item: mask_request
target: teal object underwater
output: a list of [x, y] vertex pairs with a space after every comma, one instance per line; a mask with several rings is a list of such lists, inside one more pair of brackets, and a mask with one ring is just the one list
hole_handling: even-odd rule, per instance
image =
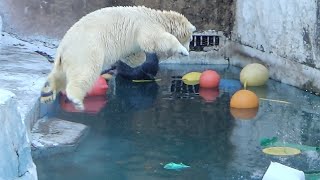
[[305, 179], [308, 180], [319, 180], [320, 178], [320, 172], [316, 173], [314, 173], [308, 174], [308, 172], [306, 173], [305, 171]]
[[190, 166], [188, 166], [182, 163], [176, 164], [178, 163], [176, 163], [171, 162], [167, 164], [163, 167], [166, 169], [171, 170], [180, 170], [188, 168], [190, 168]]

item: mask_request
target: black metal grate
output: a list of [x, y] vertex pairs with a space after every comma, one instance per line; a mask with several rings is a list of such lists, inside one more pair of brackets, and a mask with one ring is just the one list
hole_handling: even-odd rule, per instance
[[216, 35], [193, 35], [192, 41], [190, 43], [190, 50], [195, 51], [202, 51], [204, 47], [217, 46], [219, 46], [220, 41], [220, 37]]
[[172, 80], [171, 91], [172, 93], [176, 93], [191, 94], [198, 94], [199, 92], [199, 85], [190, 85], [184, 84], [182, 80]]
[[188, 85], [184, 83], [181, 79], [183, 77], [179, 76], [173, 76], [172, 78], [170, 90], [171, 94], [171, 97], [175, 99], [193, 99], [194, 97], [199, 95], [199, 85]]

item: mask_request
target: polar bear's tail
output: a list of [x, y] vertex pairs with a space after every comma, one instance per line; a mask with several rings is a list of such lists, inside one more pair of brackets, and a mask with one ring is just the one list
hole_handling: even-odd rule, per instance
[[53, 102], [56, 98], [56, 94], [60, 91], [65, 87], [65, 76], [62, 69], [61, 56], [57, 55], [54, 62], [54, 66], [52, 70], [48, 76], [47, 80], [44, 85], [41, 91], [41, 95], [40, 100], [42, 103], [48, 103]]

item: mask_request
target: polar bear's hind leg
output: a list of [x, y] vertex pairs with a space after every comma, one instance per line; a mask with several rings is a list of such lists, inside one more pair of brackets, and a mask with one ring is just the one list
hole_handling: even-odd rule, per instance
[[83, 100], [86, 94], [86, 90], [85, 92], [83, 88], [82, 90], [83, 85], [82, 87], [80, 83], [79, 84], [80, 79], [74, 79], [67, 83], [66, 91], [68, 99], [72, 101], [76, 108], [76, 109], [80, 110], [84, 110]]
[[48, 76], [47, 80], [44, 85], [41, 91], [41, 95], [40, 100], [42, 103], [49, 103], [53, 102], [56, 98], [56, 94], [65, 88], [65, 77], [62, 72], [60, 72], [57, 68], [60, 66], [56, 66], [53, 70]]
[[90, 58], [90, 63], [87, 64], [80, 67], [81, 66], [72, 67], [74, 68], [69, 67], [67, 74], [67, 79], [66, 92], [68, 99], [72, 101], [77, 109], [80, 110], [84, 110], [84, 106], [83, 101], [86, 95], [92, 88], [95, 82], [99, 76], [102, 68], [103, 62], [103, 55], [101, 54], [92, 54], [94, 55], [82, 57], [85, 58]]

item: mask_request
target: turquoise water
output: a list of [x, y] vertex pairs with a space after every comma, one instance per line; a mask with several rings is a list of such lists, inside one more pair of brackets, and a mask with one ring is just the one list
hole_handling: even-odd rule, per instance
[[[222, 79], [237, 80], [240, 72], [238, 68], [221, 65], [204, 66], [198, 65], [162, 65], [157, 77], [163, 79], [156, 83], [132, 83], [116, 78], [116, 87], [111, 84], [108, 92], [106, 104], [98, 114], [69, 113], [58, 107], [53, 115], [64, 120], [82, 123], [90, 127], [90, 131], [75, 151], [41, 158], [35, 160], [38, 171], [39, 180], [67, 180], [74, 179], [83, 180], [90, 179], [133, 180], [152, 179], [198, 180], [221, 179], [261, 179], [271, 161], [278, 162], [306, 172], [320, 171], [320, 153], [313, 151], [307, 151], [295, 156], [273, 156], [264, 154], [260, 145], [260, 139], [277, 137], [279, 142], [316, 146], [320, 146], [320, 98], [309, 93], [290, 86], [269, 80], [266, 86], [255, 88], [251, 88], [259, 97], [289, 102], [291, 104], [260, 100], [260, 106], [257, 112], [251, 112], [251, 118], [245, 120], [231, 114], [229, 106], [230, 98], [237, 86], [237, 81], [226, 81], [228, 86], [221, 87], [219, 91], [199, 92], [198, 87], [183, 87], [180, 81], [176, 80], [171, 76], [181, 76], [190, 71], [202, 71], [206, 69], [213, 69], [219, 72]], [[167, 170], [162, 167], [169, 162], [183, 163], [192, 167], [181, 171]]]

